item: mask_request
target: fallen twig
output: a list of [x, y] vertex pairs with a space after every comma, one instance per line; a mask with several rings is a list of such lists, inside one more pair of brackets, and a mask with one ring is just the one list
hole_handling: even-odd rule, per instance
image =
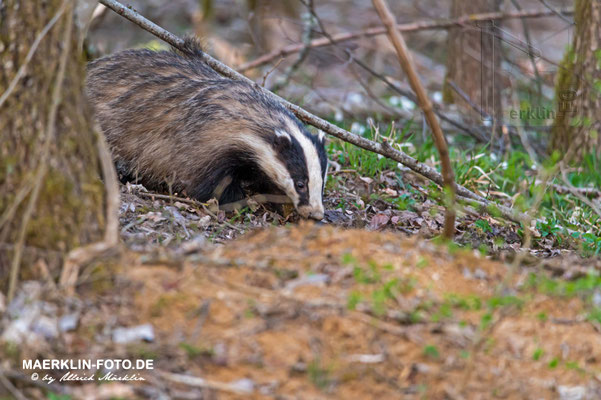
[[[201, 205], [205, 213], [206, 213], [217, 221], [219, 220], [216, 214], [213, 213], [208, 207], [201, 203]], [[226, 221], [223, 221], [223, 224], [239, 232], [240, 233], [244, 233], [244, 230]]]
[[[566, 185], [564, 188], [558, 185], [551, 185], [557, 191], [558, 187], [565, 189], [570, 193], [577, 197], [580, 201], [586, 204], [601, 218], [601, 208], [596, 205], [588, 198], [586, 196], [592, 193], [588, 191], [583, 192], [583, 189], [593, 189], [591, 188], [578, 188], [573, 186], [570, 182], [566, 173], [565, 168], [560, 168], [562, 179]], [[600, 194], [596, 190], [596, 195]]]
[[[415, 172], [427, 178], [441, 186], [444, 186], [443, 177], [433, 168], [420, 162], [401, 151], [392, 147], [386, 142], [378, 143], [347, 131], [332, 124], [283, 99], [255, 83], [246, 77], [205, 53], [201, 53], [201, 57], [204, 62], [222, 75], [234, 80], [240, 80], [252, 84], [272, 99], [279, 102], [303, 121], [335, 137], [369, 151], [377, 153], [403, 164]], [[113, 0], [98, 0], [104, 5], [146, 30], [154, 34], [174, 47], [179, 49], [183, 48], [185, 41], [160, 27], [134, 11]], [[474, 193], [460, 185], [456, 185], [457, 194], [469, 199], [483, 207], [492, 207], [497, 209], [503, 217], [518, 223], [523, 220], [522, 215], [507, 207], [496, 204]]]
[[97, 128], [97, 147], [105, 184], [106, 192], [106, 225], [103, 240], [99, 242], [90, 244], [73, 250], [68, 254], [61, 272], [60, 284], [65, 288], [68, 295], [73, 295], [77, 281], [80, 267], [91, 262], [93, 260], [100, 257], [106, 256], [118, 247], [119, 241], [119, 213], [120, 197], [118, 179], [106, 141], [103, 133]]
[[10, 381], [4, 374], [2, 370], [0, 368], [0, 383], [7, 391], [9, 393], [17, 400], [27, 400], [27, 399]]
[[551, 186], [557, 193], [561, 194], [565, 194], [570, 193], [576, 195], [581, 195], [590, 198], [597, 198], [601, 197], [601, 191], [595, 188], [590, 188], [574, 187], [572, 184], [564, 186], [556, 184], [552, 184]]
[[239, 395], [251, 395], [254, 390], [249, 390], [233, 385], [221, 382], [207, 380], [202, 378], [192, 376], [161, 371], [157, 371], [159, 376], [172, 382], [184, 384], [190, 386], [222, 391]]
[[444, 187], [447, 192], [448, 198], [448, 204], [445, 200], [445, 220], [443, 236], [448, 239], [453, 239], [455, 228], [455, 180], [453, 171], [450, 160], [448, 147], [439, 123], [433, 111], [432, 104], [416, 72], [414, 64], [407, 47], [404, 39], [401, 34], [396, 28], [396, 21], [385, 0], [371, 0], [388, 32], [388, 37], [396, 51], [401, 66], [410, 84], [418, 99], [418, 103], [424, 114], [433, 136], [434, 142], [440, 156]]
[[[479, 14], [467, 15], [451, 20], [429, 20], [397, 25], [398, 32], [411, 32], [420, 30], [435, 29], [446, 29], [455, 26], [463, 26], [481, 21], [510, 19], [521, 18], [534, 18], [545, 17], [558, 14], [556, 10], [525, 10], [511, 13], [494, 12]], [[304, 43], [289, 45], [264, 55], [252, 61], [243, 64], [237, 67], [238, 71], [243, 72], [261, 66], [279, 58], [301, 51], [305, 47]], [[336, 42], [342, 42], [364, 37], [368, 37], [386, 34], [386, 28], [382, 27], [376, 27], [357, 32], [344, 33], [332, 35], [332, 39]], [[326, 46], [332, 44], [328, 38], [319, 38], [310, 42], [310, 47], [314, 48]], [[573, 8], [566, 8], [558, 11], [562, 14], [566, 15], [573, 14]]]
[[[45, 391], [50, 391], [59, 394], [64, 395], [70, 398], [71, 392], [70, 388], [56, 383], [49, 383], [48, 381], [36, 380], [32, 380], [30, 375], [27, 375], [22, 372], [11, 370], [0, 370], [0, 375], [4, 375], [4, 378], [20, 382], [22, 386], [34, 386], [42, 389]], [[21, 397], [14, 396], [16, 399], [20, 400]], [[28, 398], [22, 397], [26, 400]]]
[[202, 203], [194, 199], [184, 198], [172, 195], [166, 195], [149, 192], [138, 191], [137, 195], [145, 197], [149, 197], [164, 200], [176, 201], [190, 205], [199, 206], [207, 205], [206, 203]]

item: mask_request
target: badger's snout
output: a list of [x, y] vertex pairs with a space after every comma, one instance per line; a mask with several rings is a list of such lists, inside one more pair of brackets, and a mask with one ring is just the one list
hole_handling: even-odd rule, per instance
[[323, 219], [324, 217], [324, 212], [322, 211], [315, 211], [309, 215], [309, 218], [319, 221]]
[[308, 206], [309, 205], [305, 206], [298, 207], [298, 211], [301, 216], [302, 217], [306, 219], [320, 220], [323, 219], [324, 215], [324, 209], [323, 205], [320, 205], [316, 207]]

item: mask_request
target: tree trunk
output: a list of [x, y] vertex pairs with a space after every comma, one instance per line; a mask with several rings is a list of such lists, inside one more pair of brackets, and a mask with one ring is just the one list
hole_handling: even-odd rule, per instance
[[[100, 178], [95, 136], [92, 129], [91, 116], [83, 94], [85, 63], [77, 46], [77, 27], [74, 21], [74, 0], [2, 0], [0, 4], [0, 128], [0, 289], [6, 289], [8, 277], [18, 271], [23, 279], [35, 274], [33, 264], [41, 260], [48, 266], [51, 274], [57, 276], [65, 255], [69, 250], [99, 239], [104, 225], [103, 204], [105, 196], [102, 182]], [[40, 37], [39, 45], [28, 62], [27, 55]], [[18, 79], [18, 70], [24, 66], [24, 73]]]
[[259, 48], [260, 52], [268, 52], [282, 47], [288, 43], [287, 38], [292, 37], [300, 37], [301, 30], [292, 21], [299, 18], [299, 6], [300, 2], [293, 0], [247, 0], [248, 8], [251, 13], [249, 17], [249, 24], [254, 44]]
[[599, 22], [601, 18], [601, 3], [597, 0], [576, 0], [574, 17], [576, 26], [572, 48], [568, 50], [560, 67], [556, 87], [557, 108], [555, 121], [552, 131], [550, 150], [560, 152], [562, 157], [569, 148], [573, 151], [573, 160], [580, 160], [585, 154], [592, 153], [601, 154], [601, 28]]
[[[497, 33], [498, 29], [497, 22], [483, 22], [477, 26], [459, 27], [451, 28], [448, 33], [447, 60], [447, 74], [444, 85], [443, 92], [444, 101], [449, 104], [457, 104], [466, 113], [479, 120], [483, 119], [489, 121], [494, 118], [500, 123], [502, 116], [502, 109], [500, 85], [501, 51]], [[465, 15], [488, 12], [498, 11], [498, 0], [453, 0], [450, 14], [450, 18], [455, 18]]]

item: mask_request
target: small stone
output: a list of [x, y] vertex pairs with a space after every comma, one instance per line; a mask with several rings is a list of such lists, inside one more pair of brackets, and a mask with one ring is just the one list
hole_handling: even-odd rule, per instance
[[199, 227], [204, 228], [208, 227], [211, 221], [211, 217], [208, 215], [201, 217], [198, 223]]
[[76, 329], [79, 321], [79, 313], [72, 313], [62, 316], [59, 320], [58, 324], [60, 332], [66, 332], [71, 331]]
[[53, 339], [58, 337], [58, 330], [57, 323], [56, 319], [52, 318], [42, 315], [36, 319], [33, 323], [31, 327], [32, 331], [42, 336], [47, 339]]
[[477, 268], [474, 272], [473, 274], [475, 279], [484, 280], [488, 279], [488, 275], [487, 275], [486, 271], [483, 270], [479, 268]]
[[173, 215], [174, 219], [175, 222], [183, 226], [187, 225], [186, 224], [186, 220], [183, 216], [177, 209], [177, 208], [172, 206], [168, 206], [164, 208], [166, 209]]
[[586, 392], [586, 387], [582, 386], [561, 386], [561, 385], [557, 387], [557, 391], [559, 395], [559, 400], [580, 400], [585, 398]]
[[416, 363], [412, 365], [412, 367], [415, 372], [422, 374], [426, 374], [430, 373], [431, 369], [428, 365], [420, 363]]
[[601, 292], [597, 290], [594, 293], [591, 300], [595, 307], [601, 307]]
[[213, 347], [213, 354], [212, 358], [214, 362], [218, 365], [226, 365], [227, 363], [228, 357], [228, 353], [226, 345], [222, 342], [217, 342]]
[[352, 362], [357, 362], [365, 364], [373, 364], [380, 363], [385, 361], [385, 356], [382, 354], [353, 354], [355, 355], [350, 355], [348, 359]]
[[[31, 308], [30, 305], [39, 303], [38, 300], [40, 299], [42, 291], [42, 285], [36, 281], [27, 281], [22, 284], [20, 289], [14, 299], [10, 303], [7, 308], [7, 311], [10, 317], [14, 319], [28, 313]], [[41, 309], [41, 305], [39, 304], [36, 306]]]
[[181, 244], [180, 248], [183, 252], [187, 254], [195, 252], [203, 249], [206, 245], [206, 238], [200, 235], [195, 237], [191, 240], [185, 242]]
[[246, 378], [244, 378], [230, 383], [230, 386], [236, 390], [237, 390], [244, 393], [249, 393], [249, 394], [253, 392], [255, 387], [255, 384], [253, 380]]
[[155, 338], [154, 329], [151, 324], [144, 324], [133, 327], [127, 328], [115, 328], [112, 334], [113, 342], [121, 344], [125, 344], [142, 340], [149, 342], [153, 342]]
[[13, 321], [5, 328], [0, 340], [5, 343], [20, 344], [29, 340], [33, 337], [38, 335], [31, 335], [30, 331], [31, 321], [27, 318], [20, 318]]
[[329, 280], [329, 276], [325, 274], [313, 274], [311, 275], [305, 276], [288, 282], [286, 285], [286, 290], [293, 290], [299, 286], [308, 285], [321, 285], [326, 284]]

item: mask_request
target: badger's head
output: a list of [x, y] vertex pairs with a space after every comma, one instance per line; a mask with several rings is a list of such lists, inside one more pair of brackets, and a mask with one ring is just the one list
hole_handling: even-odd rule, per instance
[[327, 172], [327, 158], [324, 145], [325, 139], [324, 134], [314, 135], [308, 132], [298, 120], [286, 117], [286, 121], [269, 133], [270, 155], [260, 163], [263, 170], [286, 195], [292, 202], [300, 215], [304, 218], [309, 218], [320, 220], [324, 217], [323, 193]]

